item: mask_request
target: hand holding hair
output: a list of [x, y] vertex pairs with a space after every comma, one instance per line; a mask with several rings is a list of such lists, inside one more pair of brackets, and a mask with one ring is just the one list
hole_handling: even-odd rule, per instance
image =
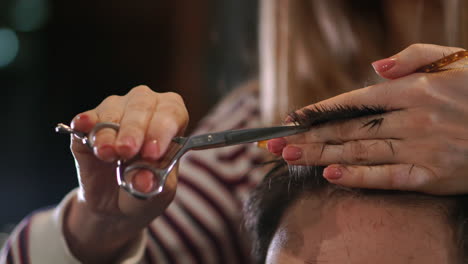
[[[329, 182], [351, 187], [410, 190], [418, 191], [434, 194], [449, 194], [468, 193], [468, 85], [467, 52], [458, 52], [463, 49], [422, 44], [416, 44], [391, 57], [372, 63], [378, 75], [391, 80], [371, 86], [343, 94], [306, 107], [295, 116], [304, 122], [320, 109], [337, 113], [337, 106], [342, 107], [341, 114], [346, 114], [346, 108], [353, 109], [369, 107], [385, 109], [384, 113], [371, 113], [362, 117], [333, 122], [316, 126], [308, 133], [269, 141], [268, 145], [271, 152], [282, 156], [289, 164], [310, 165], [325, 165], [324, 176]], [[432, 73], [416, 73], [424, 66], [458, 51], [457, 64], [447, 66], [453, 69]]]

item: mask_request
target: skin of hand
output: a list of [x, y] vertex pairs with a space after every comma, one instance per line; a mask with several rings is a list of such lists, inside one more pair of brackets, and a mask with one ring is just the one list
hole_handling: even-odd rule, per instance
[[[337, 96], [306, 107], [344, 105], [356, 105], [383, 106], [387, 109], [398, 109], [382, 115], [352, 120], [346, 122], [322, 126], [300, 135], [270, 140], [267, 144], [270, 152], [282, 156], [289, 164], [304, 165], [320, 165], [327, 166], [323, 176], [330, 182], [349, 187], [409, 190], [441, 195], [468, 193], [468, 68], [453, 69], [434, 73], [413, 73], [419, 68], [450, 54], [463, 49], [425, 44], [414, 44], [392, 57], [374, 62], [373, 66], [377, 73], [388, 80], [384, 82]], [[364, 125], [376, 118], [383, 118], [380, 125], [370, 126]]]
[[[73, 199], [66, 211], [64, 223], [64, 233], [68, 244], [73, 254], [84, 263], [113, 263], [131, 242], [140, 235], [142, 230], [155, 218], [165, 210], [172, 200], [175, 194], [177, 181], [177, 170], [173, 171], [168, 178], [163, 192], [148, 200], [142, 200], [136, 199], [118, 186], [115, 174], [117, 159], [130, 159], [139, 153], [144, 159], [157, 160], [163, 156], [174, 136], [182, 134], [188, 123], [188, 114], [182, 99], [177, 93], [156, 93], [146, 86], [139, 86], [134, 88], [127, 94], [123, 96], [109, 96], [96, 108], [77, 115], [72, 121], [72, 128], [78, 131], [89, 133], [98, 122], [112, 122], [120, 124], [120, 128], [118, 132], [112, 129], [102, 129], [96, 134], [93, 151], [72, 136], [71, 149], [75, 159], [79, 182], [79, 189], [77, 197]], [[143, 190], [149, 188], [151, 175], [142, 171], [136, 176], [135, 180], [137, 187]]]

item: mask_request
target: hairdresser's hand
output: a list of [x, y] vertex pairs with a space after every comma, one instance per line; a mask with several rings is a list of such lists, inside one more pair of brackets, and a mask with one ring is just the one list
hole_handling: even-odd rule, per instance
[[294, 136], [286, 139], [276, 139], [269, 142], [270, 151], [281, 155], [289, 164], [328, 165], [324, 172], [324, 177], [333, 183], [353, 187], [412, 190], [435, 194], [449, 194], [468, 193], [468, 68], [432, 73], [413, 73], [416, 69], [462, 49], [420, 44], [411, 46], [392, 57], [372, 63], [377, 73], [390, 80], [379, 84], [343, 94], [316, 104], [320, 106], [331, 107], [335, 105], [374, 106], [382, 106], [395, 111], [379, 116], [348, 121], [344, 123], [329, 125], [313, 130], [306, 134]]
[[[138, 86], [124, 96], [111, 96], [107, 98], [96, 108], [80, 114], [75, 117], [72, 122], [72, 127], [76, 130], [88, 133], [98, 122], [112, 122], [120, 124], [120, 129], [118, 133], [111, 129], [103, 129], [96, 134], [94, 147], [92, 151], [78, 140], [73, 138], [71, 148], [76, 161], [80, 186], [78, 196], [71, 204], [65, 222], [65, 235], [71, 250], [85, 263], [100, 263], [111, 262], [119, 252], [141, 233], [142, 229], [163, 212], [172, 200], [176, 190], [177, 176], [175, 171], [168, 177], [164, 191], [152, 199], [144, 201], [136, 199], [118, 186], [116, 180], [116, 159], [129, 159], [140, 153], [144, 158], [156, 160], [163, 156], [171, 140], [174, 136], [182, 134], [188, 122], [188, 115], [183, 101], [180, 96], [174, 93], [157, 93], [145, 86]], [[141, 171], [134, 181], [138, 189], [144, 190], [150, 187], [149, 175]]]

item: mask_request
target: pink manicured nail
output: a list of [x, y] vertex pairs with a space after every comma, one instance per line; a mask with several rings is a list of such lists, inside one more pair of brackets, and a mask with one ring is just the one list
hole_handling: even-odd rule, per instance
[[129, 158], [136, 154], [137, 153], [134, 153], [136, 147], [136, 143], [134, 139], [132, 137], [128, 136], [119, 140], [117, 144], [117, 147], [121, 155], [125, 157], [125, 158]]
[[336, 180], [341, 178], [343, 174], [342, 175], [342, 171], [340, 167], [334, 167], [330, 166], [326, 168], [325, 168], [323, 172], [323, 176], [328, 179], [331, 180]]
[[[73, 119], [71, 123], [71, 127], [72, 129], [81, 129], [86, 126], [89, 126], [90, 119], [88, 115], [86, 114], [79, 114], [78, 116]], [[77, 127], [77, 121], [78, 123], [78, 128]]]
[[159, 145], [157, 140], [151, 140], [153, 141], [146, 142], [143, 149], [142, 156], [145, 158], [151, 159], [155, 160], [159, 158], [160, 154], [160, 150]]
[[122, 138], [121, 138], [118, 143], [119, 146], [125, 146], [132, 147], [132, 148], [136, 146], [135, 139], [134, 141], [133, 137], [127, 136]]
[[281, 153], [283, 149], [287, 144], [286, 140], [283, 138], [276, 138], [274, 139], [268, 140], [267, 145], [267, 150], [271, 152], [277, 154]]
[[379, 60], [372, 63], [372, 65], [374, 69], [377, 73], [382, 73], [387, 71], [394, 67], [396, 63], [396, 59], [394, 58], [387, 58], [385, 59]]
[[154, 179], [153, 173], [147, 170], [141, 170], [137, 172], [137, 173], [132, 179], [132, 183], [138, 191], [145, 193], [149, 192], [153, 189], [154, 183], [153, 177]]
[[114, 161], [116, 158], [115, 152], [113, 146], [108, 144], [104, 144], [104, 145], [97, 147], [96, 145], [93, 149], [96, 156], [97, 154], [97, 156], [105, 161], [110, 162]]
[[283, 149], [282, 156], [285, 160], [292, 161], [294, 161], [300, 159], [302, 156], [302, 149], [299, 148], [294, 146], [287, 146], [287, 147]]
[[84, 121], [88, 121], [90, 119], [88, 115], [86, 114], [79, 114], [76, 119], [77, 120]]

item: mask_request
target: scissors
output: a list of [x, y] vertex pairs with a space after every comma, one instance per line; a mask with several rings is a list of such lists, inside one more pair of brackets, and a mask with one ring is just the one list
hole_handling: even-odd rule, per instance
[[[262, 141], [275, 138], [289, 136], [305, 132], [309, 130], [310, 128], [294, 124], [292, 125], [278, 126], [262, 128], [243, 129], [237, 130], [229, 130], [186, 137], [174, 137], [166, 153], [162, 159], [158, 161], [151, 161], [145, 160], [138, 156], [130, 160], [118, 160], [117, 163], [116, 173], [118, 185], [136, 198], [143, 199], [148, 199], [162, 192], [167, 178], [169, 174], [183, 155], [190, 150], [199, 150], [215, 148]], [[82, 143], [92, 149], [94, 145], [94, 139], [97, 132], [102, 129], [109, 128], [118, 131], [120, 127], [119, 124], [104, 122], [95, 125], [88, 135], [84, 133], [74, 130], [70, 127], [62, 123], [58, 124], [55, 129], [57, 133], [64, 133], [71, 134], [82, 141]], [[143, 192], [136, 189], [132, 182], [133, 177], [141, 170], [147, 170], [153, 174], [153, 183], [151, 188], [148, 192]]]

